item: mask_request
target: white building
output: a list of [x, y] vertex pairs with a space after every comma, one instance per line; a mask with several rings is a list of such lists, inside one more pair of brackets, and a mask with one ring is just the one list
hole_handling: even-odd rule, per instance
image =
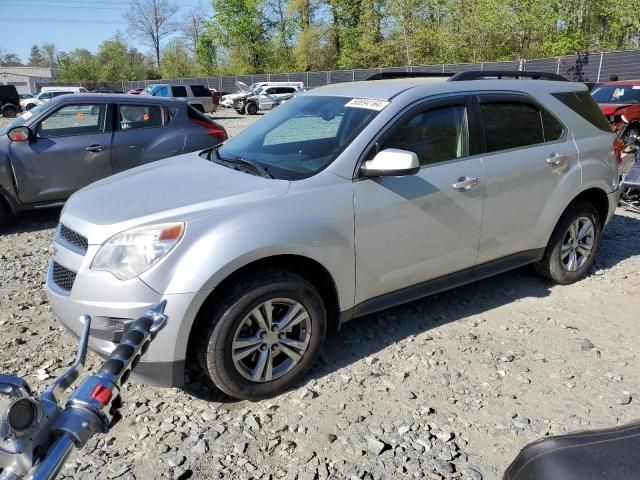
[[57, 78], [59, 72], [58, 69], [38, 67], [24, 67], [20, 66], [14, 67], [0, 66], [0, 85], [15, 85], [19, 93], [38, 93], [39, 89], [37, 84], [42, 83], [48, 83]]

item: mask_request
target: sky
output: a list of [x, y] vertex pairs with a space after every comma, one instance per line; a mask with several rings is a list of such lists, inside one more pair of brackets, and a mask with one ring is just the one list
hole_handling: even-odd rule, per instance
[[[128, 0], [0, 0], [0, 17], [3, 21], [0, 30], [0, 48], [9, 53], [15, 53], [26, 63], [32, 45], [53, 42], [60, 51], [68, 51], [78, 48], [85, 48], [94, 53], [101, 42], [112, 37], [118, 30], [126, 35], [129, 42], [143, 52], [151, 51], [128, 34], [126, 23], [121, 15], [127, 8]], [[190, 10], [198, 4], [198, 0], [172, 0], [179, 6], [178, 17]], [[209, 2], [204, 0], [203, 4], [209, 6]]]

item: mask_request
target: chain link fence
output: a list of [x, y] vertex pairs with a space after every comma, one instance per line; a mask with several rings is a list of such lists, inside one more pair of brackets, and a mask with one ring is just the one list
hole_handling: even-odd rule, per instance
[[[222, 92], [236, 92], [236, 80], [249, 84], [266, 81], [303, 82], [305, 86], [311, 88], [330, 84], [365, 80], [375, 74], [383, 72], [411, 72], [454, 73], [471, 70], [524, 70], [557, 73], [573, 81], [596, 83], [609, 80], [611, 75], [617, 75], [620, 80], [633, 79], [640, 79], [640, 50], [623, 51], [595, 53], [527, 60], [452, 64], [423, 65], [417, 66], [306, 72], [205, 77], [132, 81], [111, 83], [81, 82], [72, 85], [83, 85], [90, 89], [101, 88], [120, 89], [126, 91], [137, 88], [143, 88], [151, 84], [166, 83], [174, 85], [189, 84], [205, 85]], [[68, 81], [67, 82], [38, 83], [39, 87], [49, 85], [69, 85]]]

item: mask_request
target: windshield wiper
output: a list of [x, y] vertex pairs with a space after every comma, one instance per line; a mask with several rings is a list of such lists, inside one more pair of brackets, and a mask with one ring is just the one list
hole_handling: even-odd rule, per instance
[[238, 165], [242, 165], [248, 167], [261, 176], [267, 178], [273, 179], [275, 177], [270, 173], [263, 167], [254, 161], [244, 158], [240, 157], [232, 158], [224, 158], [220, 156], [218, 148], [214, 148], [213, 151], [217, 158], [217, 163], [229, 163]]

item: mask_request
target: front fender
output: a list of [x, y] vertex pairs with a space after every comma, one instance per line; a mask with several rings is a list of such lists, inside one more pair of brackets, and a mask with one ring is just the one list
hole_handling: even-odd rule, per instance
[[334, 176], [334, 183], [317, 188], [293, 187], [288, 194], [245, 206], [205, 215], [188, 223], [183, 239], [173, 252], [157, 266], [142, 274], [140, 278], [153, 289], [164, 294], [171, 294], [210, 291], [232, 273], [254, 261], [278, 255], [297, 255], [314, 260], [325, 267], [334, 280], [338, 293], [341, 311], [353, 307], [355, 284], [354, 226], [352, 182], [341, 179], [336, 184]]

